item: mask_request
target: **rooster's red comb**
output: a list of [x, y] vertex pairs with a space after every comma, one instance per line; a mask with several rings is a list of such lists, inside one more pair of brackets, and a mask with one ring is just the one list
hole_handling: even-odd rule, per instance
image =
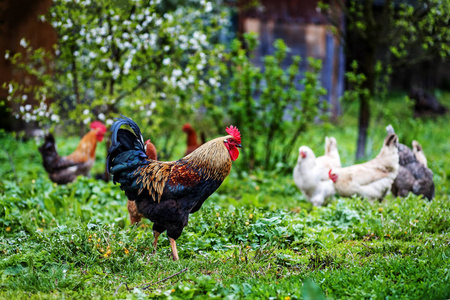
[[231, 126], [226, 128], [226, 132], [235, 138], [238, 143], [241, 143], [241, 135], [237, 127], [236, 127], [232, 125]]
[[192, 128], [193, 127], [189, 124], [191, 123], [187, 123], [183, 125], [182, 130], [184, 131]]
[[90, 128], [93, 129], [98, 129], [100, 132], [105, 133], [107, 129], [106, 128], [104, 124], [102, 122], [98, 121], [95, 121], [91, 123]]

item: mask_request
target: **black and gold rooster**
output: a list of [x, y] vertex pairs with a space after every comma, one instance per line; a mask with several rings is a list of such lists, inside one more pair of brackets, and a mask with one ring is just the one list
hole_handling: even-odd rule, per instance
[[[118, 182], [128, 198], [135, 200], [138, 211], [153, 222], [154, 240], [153, 244], [155, 251], [159, 234], [167, 230], [174, 260], [179, 259], [175, 241], [181, 234], [188, 221], [189, 215], [199, 210], [204, 202], [221, 184], [230, 173], [232, 162], [238, 158], [241, 139], [239, 130], [232, 125], [225, 130], [230, 135], [214, 139], [204, 144], [188, 155], [176, 161], [166, 162], [153, 160], [147, 157], [144, 146], [144, 140], [137, 124], [129, 118], [123, 117], [115, 122], [112, 127], [112, 144], [108, 151], [107, 168], [112, 175], [114, 183]], [[124, 125], [128, 125], [132, 130], [120, 129]]]

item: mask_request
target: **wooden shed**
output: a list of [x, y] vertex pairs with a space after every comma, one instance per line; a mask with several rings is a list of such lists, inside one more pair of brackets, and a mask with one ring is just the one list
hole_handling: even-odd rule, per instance
[[[339, 97], [343, 94], [344, 86], [345, 59], [343, 45], [333, 34], [330, 29], [330, 24], [318, 8], [318, 0], [260, 0], [258, 4], [251, 0], [238, 1], [238, 33], [254, 32], [259, 35], [260, 44], [255, 54], [255, 63], [262, 65], [262, 56], [274, 54], [273, 42], [277, 39], [283, 39], [291, 50], [290, 55], [300, 55], [304, 61], [306, 57], [314, 57], [322, 60], [323, 67], [321, 77], [321, 81], [328, 93], [325, 98], [331, 105], [332, 116], [337, 117], [340, 113]], [[301, 65], [302, 71], [306, 69], [305, 63]], [[345, 23], [343, 21], [341, 30]], [[288, 59], [286, 65], [290, 64]]]

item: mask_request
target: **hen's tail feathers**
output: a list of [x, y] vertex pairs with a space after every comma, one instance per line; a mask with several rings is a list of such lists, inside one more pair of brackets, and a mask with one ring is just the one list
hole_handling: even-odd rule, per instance
[[[138, 166], [145, 164], [145, 160], [146, 158], [144, 142], [141, 132], [137, 124], [128, 117], [122, 116], [111, 127], [112, 134], [111, 139], [111, 145], [108, 151], [107, 162], [107, 169], [110, 174], [113, 175], [113, 181], [114, 183], [118, 182], [122, 184], [131, 179], [130, 173], [133, 173]], [[128, 125], [133, 131], [133, 132], [127, 129], [120, 129], [124, 125]]]
[[419, 142], [415, 140], [413, 140], [412, 145], [413, 152], [417, 160], [421, 163], [427, 167], [427, 159], [424, 152], [423, 153], [423, 149]]
[[391, 133], [386, 137], [384, 145], [387, 147], [398, 146], [398, 138], [396, 134], [395, 133]]
[[387, 133], [388, 135], [393, 134], [395, 134], [395, 132], [393, 127], [390, 123], [386, 128]]
[[333, 137], [326, 137], [325, 140], [325, 154], [329, 154], [330, 153], [334, 150], [338, 151], [337, 150], [337, 142], [335, 138]]
[[39, 151], [42, 153], [46, 151], [55, 149], [55, 141], [54, 136], [50, 133], [45, 136], [44, 144], [43, 145], [39, 147]]
[[52, 170], [52, 163], [54, 163], [59, 157], [59, 156], [56, 149], [55, 143], [55, 139], [53, 135], [49, 133], [49, 134], [45, 136], [45, 139], [43, 145], [41, 145], [38, 149], [41, 154], [43, 161], [44, 168], [45, 168], [47, 172], [51, 172]]
[[423, 152], [421, 144], [418, 141], [414, 140], [412, 142], [413, 151], [414, 150], [417, 152]]

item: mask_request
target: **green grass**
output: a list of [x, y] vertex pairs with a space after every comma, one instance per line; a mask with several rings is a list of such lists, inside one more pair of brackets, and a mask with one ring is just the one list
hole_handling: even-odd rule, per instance
[[[180, 261], [172, 262], [167, 236], [163, 234], [156, 254], [152, 255], [151, 243], [152, 239], [151, 224], [147, 219], [138, 227], [131, 227], [127, 215], [126, 200], [119, 187], [92, 179], [82, 178], [66, 186], [53, 185], [44, 172], [35, 141], [19, 141], [1, 132], [0, 141], [5, 148], [0, 155], [0, 299], [70, 299], [157, 298], [183, 299], [187, 298], [268, 299], [362, 299], [443, 299], [450, 298], [450, 237], [449, 156], [450, 146], [447, 135], [450, 129], [450, 117], [411, 122], [406, 112], [402, 110], [402, 96], [394, 97], [392, 102], [383, 106], [384, 114], [379, 113], [370, 133], [368, 156], [373, 157], [379, 151], [386, 123], [393, 123], [403, 143], [409, 143], [413, 139], [419, 140], [424, 147], [436, 184], [436, 198], [431, 202], [412, 195], [404, 199], [396, 199], [390, 195], [381, 203], [355, 198], [335, 198], [325, 207], [313, 208], [296, 188], [290, 175], [277, 171], [268, 172], [259, 170], [250, 175], [239, 176], [234, 169], [221, 187], [190, 220], [178, 242]], [[325, 134], [337, 137], [343, 165], [353, 164], [356, 128], [351, 106], [347, 115]], [[320, 128], [305, 134], [296, 149], [302, 144], [310, 145], [319, 155], [323, 150], [323, 133]], [[64, 139], [60, 137], [56, 140], [62, 154], [69, 154], [76, 146], [77, 138]], [[105, 148], [100, 148], [94, 173], [102, 173]], [[389, 119], [389, 113], [399, 109], [396, 119]], [[164, 281], [158, 282], [187, 268], [185, 272]], [[398, 118], [404, 118], [408, 128], [403, 128]], [[146, 290], [141, 287], [156, 282]], [[295, 160], [283, 163], [293, 166]], [[12, 166], [17, 174], [16, 182]]]

